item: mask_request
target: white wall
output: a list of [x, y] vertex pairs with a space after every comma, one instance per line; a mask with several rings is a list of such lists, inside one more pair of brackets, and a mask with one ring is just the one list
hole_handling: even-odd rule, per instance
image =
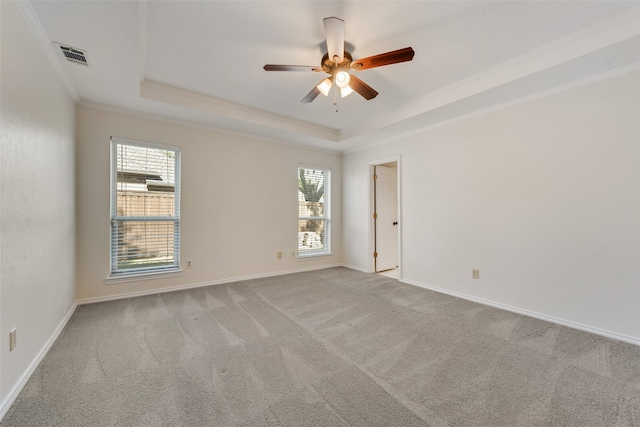
[[[299, 148], [237, 135], [127, 115], [79, 105], [77, 114], [78, 234], [78, 298], [82, 300], [99, 298], [136, 292], [144, 292], [179, 286], [185, 286], [336, 265], [342, 263], [341, 248], [341, 158], [339, 154]], [[109, 274], [109, 152], [110, 136], [181, 146], [182, 168], [181, 240], [181, 263], [184, 268], [187, 260], [192, 260], [192, 268], [184, 269], [183, 276], [106, 285], [104, 280]], [[290, 256], [297, 247], [297, 168], [299, 163], [332, 168], [332, 256], [303, 260]], [[283, 259], [276, 259], [279, 251], [283, 252]]]
[[[68, 95], [14, 2], [4, 0], [0, 3], [1, 25], [1, 83], [0, 211], [0, 327], [0, 413], [6, 409], [8, 399], [73, 307], [75, 300], [75, 197], [74, 154], [75, 108], [73, 99]], [[9, 330], [17, 327], [17, 347], [9, 353]]]
[[[402, 274], [405, 281], [496, 303], [607, 332], [640, 343], [640, 74], [636, 72], [455, 123], [377, 147], [344, 156], [344, 263], [363, 269], [369, 269], [368, 162], [395, 155], [401, 155], [402, 207]], [[480, 280], [471, 279], [471, 269], [480, 269]]]

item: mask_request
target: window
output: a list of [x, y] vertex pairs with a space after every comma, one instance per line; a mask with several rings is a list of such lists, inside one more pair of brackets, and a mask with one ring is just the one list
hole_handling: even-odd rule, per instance
[[330, 178], [330, 170], [321, 168], [301, 166], [298, 169], [298, 200], [299, 210], [298, 233], [298, 256], [321, 255], [330, 253]]
[[117, 277], [175, 270], [179, 269], [180, 225], [179, 221], [180, 203], [180, 149], [177, 147], [111, 138], [111, 277]]

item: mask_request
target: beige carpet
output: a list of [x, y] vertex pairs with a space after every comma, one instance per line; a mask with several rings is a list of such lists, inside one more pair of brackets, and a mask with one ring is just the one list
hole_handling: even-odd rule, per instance
[[634, 346], [410, 286], [380, 275], [359, 273], [342, 267], [318, 271], [235, 283], [79, 307], [0, 425], [4, 426], [493, 426], [640, 426], [640, 347]]

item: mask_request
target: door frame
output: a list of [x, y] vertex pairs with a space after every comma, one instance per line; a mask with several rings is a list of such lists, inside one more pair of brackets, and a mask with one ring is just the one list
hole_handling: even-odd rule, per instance
[[369, 272], [375, 273], [375, 259], [373, 255], [375, 251], [375, 221], [373, 216], [375, 209], [375, 192], [373, 176], [375, 166], [383, 165], [392, 162], [396, 162], [397, 168], [397, 215], [399, 223], [397, 229], [397, 246], [398, 268], [398, 279], [402, 278], [402, 246], [401, 241], [403, 223], [402, 218], [401, 190], [402, 186], [401, 179], [401, 155], [397, 155], [388, 157], [369, 162], [368, 175], [367, 181], [369, 184], [369, 254], [367, 255]]

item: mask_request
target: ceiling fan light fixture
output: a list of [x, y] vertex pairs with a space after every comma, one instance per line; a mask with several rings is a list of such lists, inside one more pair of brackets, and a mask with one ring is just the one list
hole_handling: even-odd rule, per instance
[[329, 91], [332, 85], [332, 83], [330, 79], [326, 78], [321, 82], [317, 86], [318, 90], [325, 96], [328, 96]]
[[[267, 64], [262, 68], [266, 71], [301, 71], [324, 72], [329, 75], [313, 88], [300, 102], [305, 103], [310, 103], [321, 93], [327, 97], [334, 83], [340, 91], [342, 99], [355, 91], [366, 100], [372, 100], [379, 93], [357, 77], [355, 72], [352, 76], [349, 71], [358, 71], [410, 61], [413, 59], [415, 53], [411, 47], [391, 51], [380, 54], [358, 59], [354, 61], [351, 53], [345, 50], [344, 35], [344, 21], [335, 17], [328, 17], [323, 19], [325, 31], [325, 42], [327, 49], [320, 62], [320, 66], [287, 65]], [[337, 88], [334, 92], [334, 105], [337, 105]]]
[[335, 77], [335, 81], [337, 86], [342, 89], [349, 86], [350, 76], [348, 72], [344, 71], [340, 71], [336, 73]]
[[346, 87], [340, 88], [341, 96], [343, 99], [352, 93], [353, 93], [353, 89], [349, 86], [344, 86]]

